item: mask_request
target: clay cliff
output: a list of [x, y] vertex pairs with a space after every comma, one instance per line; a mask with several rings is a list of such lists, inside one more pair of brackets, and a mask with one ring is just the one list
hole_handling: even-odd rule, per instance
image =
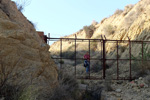
[[[22, 95], [25, 100], [29, 99], [31, 100], [37, 98], [38, 100], [42, 100], [43, 99], [38, 99], [46, 89], [46, 90], [54, 88], [57, 84], [57, 70], [56, 66], [53, 61], [50, 57], [49, 51], [49, 47], [39, 36], [33, 26], [27, 18], [19, 11], [18, 10], [16, 4], [10, 0], [0, 0], [0, 77], [1, 89], [3, 86], [5, 84], [13, 86], [24, 86], [26, 90], [23, 95]], [[30, 92], [31, 96], [27, 96], [26, 93]]]

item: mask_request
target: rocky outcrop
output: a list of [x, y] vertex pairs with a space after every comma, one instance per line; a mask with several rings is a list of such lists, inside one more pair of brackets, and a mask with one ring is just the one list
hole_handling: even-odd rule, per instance
[[[41, 92], [46, 88], [54, 88], [57, 83], [57, 70], [56, 66], [53, 61], [50, 57], [49, 51], [49, 46], [40, 38], [36, 32], [36, 31], [32, 25], [27, 19], [21, 12], [17, 10], [16, 4], [10, 0], [0, 0], [0, 73], [1, 83], [4, 82], [10, 85], [17, 85], [21, 86], [25, 85], [27, 87], [33, 86], [32, 91], [37, 90]], [[41, 93], [36, 93], [35, 97], [36, 96], [40, 94]]]
[[[138, 4], [133, 5], [129, 5], [125, 6], [124, 10], [116, 10], [116, 12], [111, 16], [107, 18], [104, 18], [100, 23], [92, 25], [96, 28], [91, 32], [93, 32], [91, 37], [89, 38], [94, 39], [101, 39], [101, 35], [105, 35], [107, 39], [116, 40], [128, 40], [128, 36], [130, 39], [131, 40], [150, 40], [149, 36], [150, 30], [150, 21], [149, 16], [150, 16], [149, 12], [150, 8], [150, 1], [148, 0], [142, 0], [137, 3]], [[109, 58], [114, 58], [115, 55], [116, 57], [116, 51], [114, 51], [116, 44], [114, 43], [106, 43], [106, 48], [107, 56], [111, 57]], [[120, 47], [119, 52], [120, 57], [124, 58], [128, 55], [129, 51], [129, 50], [125, 48], [129, 48], [128, 43], [120, 43], [119, 46]], [[63, 41], [62, 43], [63, 45], [62, 50], [63, 52], [70, 51], [74, 52], [74, 41]], [[72, 38], [74, 38], [76, 34], [77, 38], [86, 38], [87, 33], [88, 34], [85, 30], [85, 28], [83, 28], [83, 29], [71, 35], [65, 37]], [[87, 42], [83, 41], [85, 42], [77, 42], [77, 51], [88, 51], [88, 42]], [[60, 49], [60, 41], [57, 41], [51, 45], [50, 51], [54, 54], [58, 54], [58, 53]], [[132, 45], [132, 55], [133, 55], [137, 56], [139, 53], [141, 49], [141, 45], [135, 44], [136, 45]], [[96, 43], [91, 43], [91, 51], [97, 52], [101, 51], [101, 45], [97, 42], [98, 43], [94, 42]], [[90, 24], [89, 28], [91, 26]], [[94, 56], [96, 55], [94, 54], [93, 54]], [[55, 52], [54, 50], [55, 47]]]

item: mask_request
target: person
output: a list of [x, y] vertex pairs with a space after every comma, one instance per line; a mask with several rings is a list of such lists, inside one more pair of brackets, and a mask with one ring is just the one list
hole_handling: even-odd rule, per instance
[[84, 56], [84, 64], [86, 67], [86, 73], [88, 74], [89, 73], [90, 63], [90, 56], [88, 52], [86, 52], [86, 54]]

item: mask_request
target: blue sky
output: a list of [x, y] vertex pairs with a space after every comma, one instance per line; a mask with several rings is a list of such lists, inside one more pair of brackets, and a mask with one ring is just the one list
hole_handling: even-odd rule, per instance
[[[31, 21], [35, 24], [36, 24], [36, 29], [39, 31], [44, 31], [47, 36], [47, 33], [51, 33], [51, 37], [59, 37], [67, 35], [72, 34], [83, 28], [83, 26], [91, 24], [93, 20], [100, 22], [103, 18], [108, 17], [114, 13], [117, 9], [121, 9], [123, 10], [126, 5], [130, 4], [134, 4], [138, 2], [140, 0], [27, 0], [27, 1], [31, 1], [29, 5], [26, 6], [23, 12], [24, 15]], [[18, 0], [20, 1], [24, 1], [26, 0]], [[19, 1], [17, 0], [12, 0], [15, 1]]]

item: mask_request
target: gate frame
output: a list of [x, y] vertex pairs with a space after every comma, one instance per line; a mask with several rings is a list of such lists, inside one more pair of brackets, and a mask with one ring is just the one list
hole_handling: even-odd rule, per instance
[[[138, 61], [142, 61], [142, 64], [144, 60], [143, 58], [143, 44], [146, 42], [150, 43], [150, 41], [142, 41], [136, 40], [138, 41], [134, 40], [130, 40], [129, 36], [128, 39], [129, 40], [110, 40], [106, 39], [105, 34], [103, 37], [101, 34], [101, 39], [85, 39], [77, 38], [76, 34], [75, 33], [75, 38], [52, 38], [50, 37], [50, 33], [49, 33], [47, 38], [47, 42], [49, 45], [49, 41], [54, 40], [52, 39], [56, 40], [60, 40], [60, 58], [51, 58], [54, 59], [61, 59], [59, 60], [66, 59], [72, 59], [70, 58], [62, 58], [62, 41], [65, 40], [74, 40], [75, 44], [75, 59], [74, 57], [75, 64], [75, 77], [78, 79], [90, 79], [92, 80], [105, 79], [106, 75], [106, 60], [117, 60], [117, 78], [112, 80], [132, 80], [135, 78], [132, 78], [131, 63], [132, 60], [136, 60], [134, 59], [132, 59], [131, 56], [131, 43], [141, 43], [142, 47], [142, 59], [137, 59]], [[94, 59], [97, 60], [101, 60], [103, 63], [103, 74], [102, 78], [98, 78], [92, 77], [90, 75], [90, 67], [89, 70], [89, 76], [88, 78], [86, 77], [87, 78], [83, 77], [77, 78], [76, 75], [76, 67], [77, 63], [76, 61], [77, 59], [81, 59], [82, 58], [77, 58], [76, 55], [76, 44], [77, 40], [83, 40], [81, 41], [87, 40], [89, 43], [89, 56], [90, 54], [90, 46], [91, 40], [99, 40], [101, 43], [101, 55], [103, 55], [103, 58], [101, 59]], [[118, 43], [117, 44], [117, 59], [106, 59], [106, 49], [105, 45], [107, 41], [114, 42]], [[129, 46], [129, 59], [119, 59], [118, 50], [119, 49], [118, 45], [119, 41], [121, 44], [121, 42], [125, 43], [123, 42], [127, 42]], [[119, 77], [119, 63], [118, 61], [122, 60], [120, 61], [125, 60], [129, 60], [129, 78], [121, 77]], [[62, 67], [62, 64], [60, 64], [60, 67]], [[150, 61], [150, 60], [145, 60], [146, 61]], [[91, 58], [90, 59], [91, 61]]]

